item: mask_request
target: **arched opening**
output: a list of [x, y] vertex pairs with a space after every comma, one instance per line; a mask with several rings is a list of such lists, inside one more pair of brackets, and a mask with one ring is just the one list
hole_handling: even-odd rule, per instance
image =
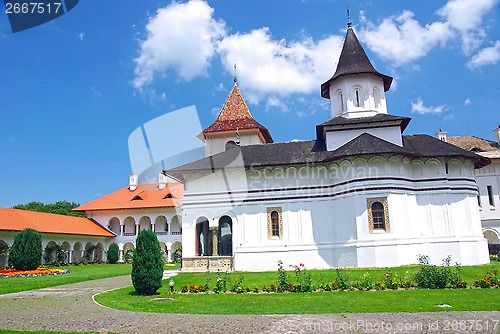
[[171, 224], [170, 229], [171, 227], [171, 234], [174, 235], [181, 235], [182, 233], [182, 225], [181, 217], [178, 215], [176, 215], [172, 217]]
[[70, 251], [71, 247], [69, 243], [69, 242], [66, 241], [62, 243], [62, 248], [61, 246], [62, 254], [62, 259], [61, 263], [68, 263], [70, 258]]
[[168, 255], [168, 248], [166, 243], [162, 241], [159, 242], [159, 243], [162, 255], [163, 261], [165, 262], [169, 262]]
[[8, 245], [4, 240], [0, 240], [0, 268], [9, 266], [8, 265]]
[[86, 263], [90, 263], [94, 261], [94, 253], [96, 249], [96, 246], [90, 242], [88, 242], [85, 246], [84, 254], [83, 256], [84, 260]]
[[126, 242], [124, 245], [123, 250], [123, 261], [129, 263], [131, 263], [133, 258], [133, 252], [135, 248], [134, 244], [130, 242]]
[[236, 142], [231, 140], [227, 142], [226, 141], [225, 148], [226, 151], [233, 148], [237, 146]]
[[56, 262], [57, 258], [57, 252], [59, 248], [58, 244], [54, 241], [50, 241], [45, 248], [43, 252], [43, 260], [44, 264], [50, 264]]
[[488, 247], [490, 254], [498, 254], [500, 251], [499, 237], [497, 233], [495, 231], [491, 230], [484, 230], [483, 233], [484, 237], [486, 238], [488, 243]]
[[108, 229], [115, 233], [115, 234], [120, 235], [120, 222], [118, 218], [116, 217], [114, 217], [110, 219], [108, 225]]
[[356, 89], [355, 92], [355, 105], [356, 107], [360, 107], [361, 103], [360, 105], [360, 93], [358, 89]]
[[79, 262], [83, 260], [82, 258], [83, 256], [83, 247], [81, 243], [80, 242], [76, 242], [73, 248], [72, 261], [73, 262]]
[[218, 255], [223, 256], [232, 256], [232, 218], [226, 215], [219, 218], [218, 239]]
[[182, 258], [182, 244], [180, 241], [177, 241], [173, 242], [170, 249], [171, 256], [171, 260], [174, 262], [181, 262]]
[[124, 219], [124, 235], [127, 236], [134, 236], [135, 234], [135, 220], [134, 218], [129, 216]]
[[168, 234], [168, 227], [167, 218], [164, 216], [157, 216], [155, 220], [155, 231], [157, 235], [164, 235]]
[[104, 251], [103, 246], [101, 243], [97, 243], [94, 252], [94, 262], [100, 262], [104, 260]]
[[151, 223], [151, 219], [147, 216], [144, 216], [140, 218], [139, 223], [140, 230], [143, 230], [152, 229]]
[[205, 217], [199, 217], [196, 221], [196, 254], [199, 256], [212, 256], [212, 249], [213, 245], [212, 240], [212, 235], [210, 232], [208, 219]]

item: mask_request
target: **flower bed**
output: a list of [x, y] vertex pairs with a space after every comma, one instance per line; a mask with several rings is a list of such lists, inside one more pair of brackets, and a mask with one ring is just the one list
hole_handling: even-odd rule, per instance
[[71, 272], [67, 269], [52, 269], [41, 267], [34, 270], [29, 270], [25, 271], [13, 269], [0, 269], [0, 278], [15, 277], [20, 277], [41, 276], [58, 275], [63, 274], [67, 274]]

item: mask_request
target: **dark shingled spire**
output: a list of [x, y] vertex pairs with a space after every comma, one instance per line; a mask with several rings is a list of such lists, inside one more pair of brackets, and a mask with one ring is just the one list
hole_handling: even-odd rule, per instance
[[384, 91], [388, 91], [392, 82], [393, 78], [389, 76], [382, 74], [375, 70], [350, 25], [348, 27], [341, 54], [339, 60], [335, 74], [327, 81], [321, 85], [321, 96], [325, 98], [330, 98], [329, 91], [330, 83], [338, 78], [342, 76], [356, 74], [373, 74], [382, 78], [384, 85]]

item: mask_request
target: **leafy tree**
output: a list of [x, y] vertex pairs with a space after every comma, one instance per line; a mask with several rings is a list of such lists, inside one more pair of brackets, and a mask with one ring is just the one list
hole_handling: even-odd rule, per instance
[[16, 234], [14, 241], [9, 253], [9, 262], [13, 265], [15, 269], [22, 270], [33, 270], [41, 265], [42, 249], [41, 234], [35, 230], [27, 228]]
[[115, 264], [118, 262], [119, 254], [119, 249], [117, 244], [114, 243], [109, 246], [107, 256], [107, 262], [110, 264]]
[[30, 202], [26, 204], [22, 204], [14, 206], [13, 208], [16, 209], [26, 210], [39, 212], [52, 213], [56, 214], [72, 216], [81, 217], [86, 217], [86, 214], [82, 212], [77, 212], [71, 211], [75, 208], [79, 206], [79, 204], [74, 202], [63, 201], [59, 201], [52, 204], [46, 204], [39, 202]]
[[136, 292], [140, 295], [152, 295], [162, 286], [163, 264], [161, 249], [155, 233], [147, 228], [143, 230], [140, 230], [136, 240], [136, 248], [134, 252], [132, 263], [132, 282]]

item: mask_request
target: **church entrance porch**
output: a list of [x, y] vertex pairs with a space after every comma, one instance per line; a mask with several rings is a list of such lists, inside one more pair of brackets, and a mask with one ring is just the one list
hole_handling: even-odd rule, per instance
[[200, 217], [196, 220], [195, 239], [195, 257], [185, 258], [182, 259], [182, 267], [183, 271], [233, 271], [233, 258], [232, 235], [233, 225], [232, 218], [227, 215], [224, 215], [214, 222], [210, 223], [206, 217]]

